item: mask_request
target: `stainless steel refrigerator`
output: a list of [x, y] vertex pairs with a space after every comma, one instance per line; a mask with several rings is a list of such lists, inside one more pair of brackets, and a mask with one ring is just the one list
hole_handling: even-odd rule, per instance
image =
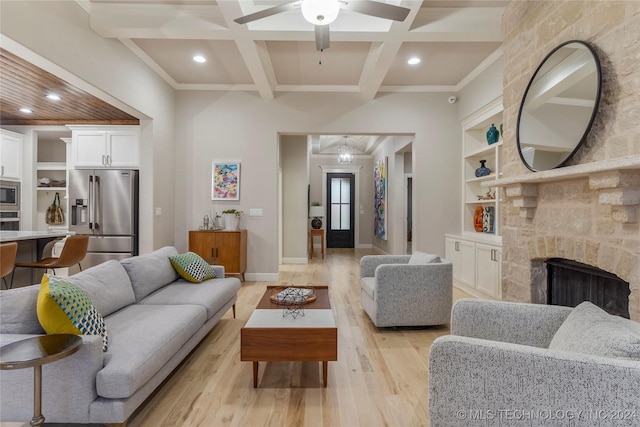
[[113, 259], [118, 260], [133, 256], [138, 254], [138, 170], [115, 170], [111, 169], [81, 170], [69, 170], [70, 231], [80, 235], [90, 235], [87, 257], [81, 262], [83, 269]]

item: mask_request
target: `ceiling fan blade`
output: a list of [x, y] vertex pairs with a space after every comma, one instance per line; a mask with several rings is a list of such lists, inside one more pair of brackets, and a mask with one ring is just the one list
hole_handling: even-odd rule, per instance
[[410, 12], [410, 9], [403, 7], [393, 5], [369, 0], [351, 0], [341, 4], [341, 8], [347, 10], [367, 15], [398, 21], [404, 21]]
[[243, 24], [264, 18], [280, 13], [295, 9], [300, 5], [301, 1], [297, 0], [297, 1], [292, 2], [265, 9], [248, 15], [243, 16], [233, 20], [239, 24]]
[[320, 51], [329, 48], [330, 42], [330, 38], [329, 25], [315, 25], [315, 33], [316, 47], [318, 51]]

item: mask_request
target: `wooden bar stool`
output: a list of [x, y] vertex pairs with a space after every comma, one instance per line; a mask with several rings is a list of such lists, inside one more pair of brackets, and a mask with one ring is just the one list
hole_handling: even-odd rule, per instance
[[13, 272], [15, 265], [15, 260], [16, 258], [18, 245], [17, 242], [11, 242], [0, 244], [0, 276], [4, 284], [7, 289], [7, 283], [5, 277]]
[[71, 267], [77, 264], [82, 272], [82, 268], [80, 263], [85, 257], [87, 252], [89, 237], [88, 235], [77, 236], [73, 235], [67, 237], [59, 258], [48, 257], [35, 262], [23, 262], [14, 264], [16, 267], [35, 268], [51, 269], [55, 275], [55, 268], [64, 268]]

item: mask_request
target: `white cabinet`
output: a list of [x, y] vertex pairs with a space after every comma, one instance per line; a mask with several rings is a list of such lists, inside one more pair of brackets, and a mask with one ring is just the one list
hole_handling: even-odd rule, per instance
[[502, 249], [499, 247], [477, 243], [475, 252], [476, 260], [475, 264], [476, 268], [476, 282], [475, 286], [477, 290], [498, 299], [501, 299], [501, 263]]
[[5, 130], [0, 130], [0, 177], [3, 179], [18, 180], [18, 181], [22, 180], [22, 151], [23, 135]]
[[453, 262], [453, 275], [454, 279], [463, 284], [472, 287], [474, 286], [475, 276], [475, 251], [473, 243], [465, 240], [455, 239], [447, 237], [445, 241], [446, 245], [446, 253], [445, 258]]
[[[461, 201], [461, 216], [460, 234], [445, 235], [446, 257], [453, 262], [454, 285], [473, 295], [484, 298], [501, 299], [501, 242], [499, 221], [501, 205], [499, 192], [494, 188], [484, 187], [501, 176], [502, 137], [496, 142], [489, 144], [487, 140], [487, 132], [493, 124], [497, 129], [501, 129], [503, 112], [502, 97], [496, 99], [462, 121], [462, 148], [461, 171], [462, 176]], [[476, 171], [483, 165], [490, 170], [487, 174], [478, 172]]]
[[483, 298], [501, 299], [501, 257], [502, 251], [499, 241], [493, 242], [494, 238], [487, 236], [486, 242], [477, 242], [473, 235], [466, 239], [462, 236], [448, 235], [445, 238], [445, 258], [453, 262], [453, 277], [455, 286], [472, 295]]
[[74, 168], [96, 167], [113, 168], [139, 168], [139, 136], [138, 127], [128, 126], [126, 130], [121, 127], [113, 128], [106, 127], [98, 128], [89, 128], [77, 126], [69, 126], [72, 130], [72, 142], [73, 164]]

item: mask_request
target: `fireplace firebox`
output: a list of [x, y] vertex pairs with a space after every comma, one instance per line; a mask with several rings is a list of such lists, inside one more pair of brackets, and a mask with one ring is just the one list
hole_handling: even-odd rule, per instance
[[547, 268], [547, 300], [548, 304], [574, 307], [584, 301], [589, 301], [611, 314], [630, 318], [629, 303], [630, 288], [629, 284], [614, 274], [589, 265], [570, 260], [558, 258], [550, 258], [545, 261]]

